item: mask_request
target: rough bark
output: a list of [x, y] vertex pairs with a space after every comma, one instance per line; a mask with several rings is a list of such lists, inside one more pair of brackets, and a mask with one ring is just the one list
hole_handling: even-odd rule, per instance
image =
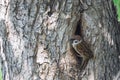
[[[55, 0], [1, 0], [0, 3], [0, 41], [0, 58], [3, 80], [81, 80], [79, 79], [86, 80], [118, 80], [120, 73], [120, 28], [117, 22], [115, 10], [111, 0]], [[79, 67], [80, 65], [78, 60], [74, 54], [70, 45], [69, 40], [71, 36], [76, 34], [82, 36], [89, 45], [93, 52], [94, 58], [90, 60], [85, 70], [81, 71]]]

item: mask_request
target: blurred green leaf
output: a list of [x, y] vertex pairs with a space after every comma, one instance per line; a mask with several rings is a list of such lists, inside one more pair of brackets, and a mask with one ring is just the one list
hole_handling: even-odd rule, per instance
[[2, 80], [2, 73], [0, 68], [0, 80]]
[[113, 0], [114, 5], [116, 6], [118, 18], [118, 21], [120, 21], [120, 0]]
[[118, 0], [113, 0], [115, 6], [116, 4], [117, 6]]

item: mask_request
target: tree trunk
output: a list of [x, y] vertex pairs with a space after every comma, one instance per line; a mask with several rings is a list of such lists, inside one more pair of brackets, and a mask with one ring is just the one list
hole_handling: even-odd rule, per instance
[[[115, 9], [111, 0], [54, 0], [1, 0], [0, 3], [0, 31], [0, 60], [2, 75], [3, 80], [82, 80], [117, 80], [120, 76], [120, 28], [117, 21]], [[70, 37], [74, 35], [79, 35], [89, 44], [92, 51], [94, 55], [94, 58], [89, 60], [88, 64], [83, 71], [80, 67], [82, 57], [78, 60], [69, 41]]]

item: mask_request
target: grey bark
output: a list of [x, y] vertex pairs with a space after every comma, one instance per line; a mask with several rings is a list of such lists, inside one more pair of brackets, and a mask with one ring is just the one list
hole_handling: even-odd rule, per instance
[[[1, 0], [0, 3], [0, 41], [0, 61], [3, 79], [4, 80], [82, 80], [118, 80], [120, 76], [120, 28], [117, 22], [115, 10], [111, 0]], [[90, 60], [85, 70], [81, 71], [79, 67], [80, 65], [74, 54], [71, 50], [71, 47], [69, 43], [69, 40], [72, 35], [79, 34], [76, 31], [77, 26], [81, 28], [80, 34], [89, 45], [93, 52], [94, 58]]]

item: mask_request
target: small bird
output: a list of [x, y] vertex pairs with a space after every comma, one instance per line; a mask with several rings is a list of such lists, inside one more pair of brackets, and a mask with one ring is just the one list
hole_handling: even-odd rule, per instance
[[75, 50], [78, 57], [82, 57], [83, 61], [82, 59], [81, 67], [79, 68], [85, 68], [86, 67], [89, 60], [89, 58], [90, 60], [93, 56], [92, 52], [89, 46], [79, 35], [77, 35], [73, 36], [70, 40], [70, 42], [74, 50]]

